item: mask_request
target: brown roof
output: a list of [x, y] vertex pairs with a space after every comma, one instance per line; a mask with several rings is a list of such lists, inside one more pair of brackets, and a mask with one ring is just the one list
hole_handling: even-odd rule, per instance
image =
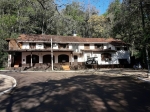
[[[34, 52], [38, 52], [36, 51], [41, 52], [47, 52], [45, 51], [50, 52], [51, 52], [50, 48], [49, 50], [45, 49], [14, 49], [12, 50], [3, 50], [9, 52], [15, 52], [13, 51], [18, 52], [24, 52], [22, 51], [27, 52], [27, 51]], [[63, 52], [70, 52], [74, 50], [68, 49], [53, 49], [53, 52], [58, 52], [56, 51]]]
[[116, 50], [106, 49], [100, 50], [102, 49], [80, 49], [83, 51], [87, 51], [100, 52], [116, 52]]
[[126, 42], [120, 41], [110, 41], [109, 43], [115, 46], [123, 46], [130, 45], [125, 43]]
[[27, 34], [25, 34], [27, 35], [23, 34], [21, 35], [16, 39], [19, 41], [37, 41], [35, 42], [40, 41], [47, 41], [47, 42], [51, 40], [52, 37], [53, 41], [53, 42], [62, 43], [100, 43], [105, 42], [107, 43], [113, 41], [119, 41], [112, 38], [84, 38], [76, 36], [77, 37], [71, 36], [65, 36], [49, 35], [44, 35], [30, 34], [31, 35]]

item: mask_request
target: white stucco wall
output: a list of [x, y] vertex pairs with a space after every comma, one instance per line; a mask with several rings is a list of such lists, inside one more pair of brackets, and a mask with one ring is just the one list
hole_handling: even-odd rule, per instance
[[114, 46], [110, 44], [108, 44], [108, 48], [111, 48], [111, 50], [116, 50], [115, 46]]
[[120, 50], [116, 52], [116, 55], [118, 59], [127, 59], [127, 60], [130, 64], [130, 52], [128, 51], [122, 50]]
[[104, 46], [103, 49], [107, 49], [108, 48], [108, 44], [107, 45], [106, 43], [102, 45]]
[[44, 49], [44, 47], [43, 43], [36, 43], [36, 49]]
[[79, 52], [81, 52], [81, 49], [84, 49], [84, 44], [79, 44]]
[[22, 46], [22, 49], [29, 49], [29, 43], [25, 42], [24, 42]]
[[69, 49], [72, 49], [73, 48], [71, 43], [70, 45], [69, 43]]
[[53, 45], [53, 49], [58, 49], [58, 43], [54, 43]]
[[90, 44], [90, 49], [95, 49], [95, 48], [94, 44]]
[[87, 56], [92, 57], [92, 53], [90, 52], [84, 52], [84, 57], [83, 62], [87, 61]]

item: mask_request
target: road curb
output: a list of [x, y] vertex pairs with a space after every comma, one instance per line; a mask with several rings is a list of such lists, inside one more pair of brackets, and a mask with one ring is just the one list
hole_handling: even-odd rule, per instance
[[17, 86], [17, 82], [16, 79], [10, 76], [6, 75], [0, 74], [0, 76], [4, 76], [7, 77], [12, 78], [13, 82], [13, 84], [11, 88], [7, 89], [2, 92], [0, 92], [0, 96], [6, 93], [7, 93]]
[[137, 79], [144, 81], [150, 84], [150, 79], [146, 78], [144, 78], [138, 77]]

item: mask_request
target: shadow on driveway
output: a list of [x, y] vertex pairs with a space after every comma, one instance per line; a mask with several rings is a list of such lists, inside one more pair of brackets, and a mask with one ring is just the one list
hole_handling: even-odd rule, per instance
[[24, 87], [14, 89], [12, 93], [7, 97], [0, 101], [0, 111], [3, 112], [3, 111], [10, 112], [146, 112], [150, 111], [150, 90], [145, 88], [143, 87], [145, 87], [144, 83], [138, 82], [136, 82], [134, 78], [128, 77], [112, 77], [104, 76], [90, 75], [88, 76], [79, 76], [71, 77], [70, 79], [54, 80], [48, 80], [45, 82], [32, 83], [31, 85], [27, 86], [22, 86]]

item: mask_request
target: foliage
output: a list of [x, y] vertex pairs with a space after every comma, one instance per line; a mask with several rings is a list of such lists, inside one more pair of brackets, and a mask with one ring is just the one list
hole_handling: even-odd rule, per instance
[[102, 15], [101, 16], [95, 15], [91, 16], [91, 17], [88, 21], [89, 24], [92, 31], [92, 37], [108, 37], [107, 32], [106, 34], [107, 30], [107, 25], [108, 21], [106, 17]]
[[[136, 58], [141, 58], [142, 60], [140, 61], [145, 61], [146, 59], [145, 49], [149, 49], [150, 43], [150, 31], [149, 33], [150, 25], [150, 18], [149, 20], [150, 15], [149, 10], [150, 12], [150, 2], [147, 0], [124, 0], [122, 4], [121, 5], [120, 11], [115, 16], [115, 23], [113, 27], [113, 31], [114, 37], [118, 37], [129, 43], [130, 43], [131, 47], [131, 54], [132, 56], [136, 56]], [[150, 50], [149, 51], [150, 53]]]

